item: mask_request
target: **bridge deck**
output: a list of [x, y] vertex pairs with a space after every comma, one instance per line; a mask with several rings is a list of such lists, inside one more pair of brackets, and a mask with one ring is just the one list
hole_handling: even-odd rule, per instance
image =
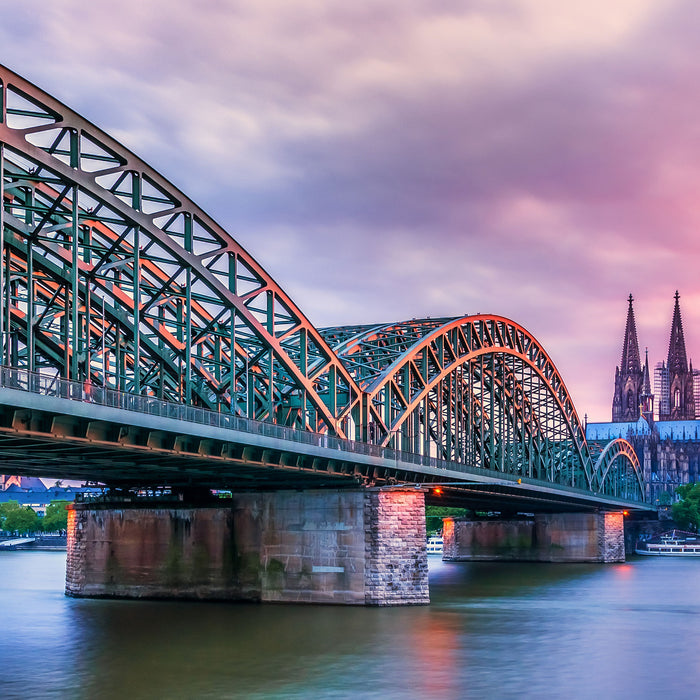
[[346, 440], [144, 397], [91, 387], [87, 392], [80, 384], [3, 369], [0, 391], [0, 460], [3, 470], [25, 475], [85, 480], [120, 485], [161, 485], [240, 489], [356, 486], [358, 482], [389, 486], [409, 483], [421, 487], [443, 484], [443, 502], [486, 508], [525, 511], [620, 509], [650, 510], [649, 506], [557, 484], [481, 469], [370, 444]]

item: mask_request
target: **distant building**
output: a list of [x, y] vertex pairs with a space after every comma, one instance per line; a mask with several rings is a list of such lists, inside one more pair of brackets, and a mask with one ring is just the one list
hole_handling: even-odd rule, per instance
[[650, 502], [663, 505], [665, 501], [675, 500], [675, 490], [679, 485], [700, 480], [700, 421], [695, 418], [700, 415], [700, 372], [693, 367], [687, 356], [679, 301], [681, 296], [676, 291], [672, 318], [667, 359], [654, 365], [654, 392], [651, 391], [648, 351], [642, 367], [633, 307], [633, 296], [629, 297], [621, 360], [615, 372], [611, 423], [587, 423], [586, 436], [591, 444], [601, 446], [613, 439], [620, 437], [628, 439], [634, 447], [642, 467], [647, 485], [647, 496]]
[[659, 505], [676, 500], [675, 491], [678, 486], [700, 480], [700, 420], [655, 422], [643, 416], [636, 421], [613, 423], [587, 423], [586, 434], [589, 444], [603, 446], [611, 440], [621, 437], [626, 439], [633, 445], [643, 471], [647, 490], [647, 498], [649, 502]]
[[654, 393], [657, 398], [656, 407], [653, 416], [658, 421], [661, 414], [666, 415], [670, 412], [669, 393], [669, 377], [665, 362], [660, 362], [655, 365], [654, 374]]
[[4, 491], [13, 486], [23, 490], [33, 489], [39, 491], [47, 489], [45, 485], [38, 477], [28, 477], [9, 475], [4, 475], [0, 474], [0, 492]]
[[77, 493], [94, 492], [100, 490], [79, 486], [62, 486], [60, 481], [48, 488], [38, 477], [22, 477], [11, 475], [0, 475], [0, 503], [11, 501], [15, 501], [24, 507], [29, 506], [43, 518], [47, 507], [52, 501], [59, 500], [74, 501]]

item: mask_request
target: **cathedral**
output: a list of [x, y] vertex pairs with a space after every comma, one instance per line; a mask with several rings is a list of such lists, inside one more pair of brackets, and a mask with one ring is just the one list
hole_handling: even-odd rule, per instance
[[653, 371], [654, 383], [652, 390], [648, 351], [642, 365], [637, 334], [632, 295], [628, 298], [627, 316], [623, 339], [621, 361], [615, 371], [612, 407], [612, 421], [608, 423], [586, 423], [586, 437], [592, 445], [601, 445], [617, 437], [627, 438], [634, 447], [644, 472], [649, 500], [658, 505], [667, 505], [675, 499], [675, 490], [679, 485], [700, 480], [700, 371], [694, 370], [687, 356], [680, 306], [680, 295], [675, 292], [667, 359], [656, 364]]
[[[696, 420], [694, 381], [698, 381], [687, 356], [680, 309], [680, 295], [676, 291], [667, 360], [656, 365], [654, 372], [654, 393], [652, 395], [647, 351], [643, 367], [641, 363], [633, 306], [633, 298], [630, 294], [622, 353], [621, 364], [616, 368], [612, 409], [612, 422], [636, 421], [640, 416], [653, 417], [659, 421]], [[655, 410], [654, 403], [656, 397], [657, 403]]]

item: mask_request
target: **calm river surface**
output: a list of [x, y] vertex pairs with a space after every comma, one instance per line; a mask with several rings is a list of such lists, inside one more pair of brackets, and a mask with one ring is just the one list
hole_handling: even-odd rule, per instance
[[633, 698], [694, 699], [700, 698], [700, 561], [684, 559], [638, 559], [623, 565], [471, 564], [430, 561], [431, 606], [387, 609], [239, 604], [144, 602], [68, 599], [63, 594], [65, 554], [48, 552], [0, 552], [0, 698], [426, 698]]

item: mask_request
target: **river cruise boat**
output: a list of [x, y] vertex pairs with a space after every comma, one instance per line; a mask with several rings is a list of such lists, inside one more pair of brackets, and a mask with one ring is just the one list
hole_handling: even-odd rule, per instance
[[700, 535], [677, 530], [673, 530], [645, 542], [639, 542], [635, 550], [637, 554], [648, 556], [681, 556], [700, 557]]
[[443, 538], [440, 536], [430, 536], [427, 541], [427, 554], [436, 554], [443, 555]]

